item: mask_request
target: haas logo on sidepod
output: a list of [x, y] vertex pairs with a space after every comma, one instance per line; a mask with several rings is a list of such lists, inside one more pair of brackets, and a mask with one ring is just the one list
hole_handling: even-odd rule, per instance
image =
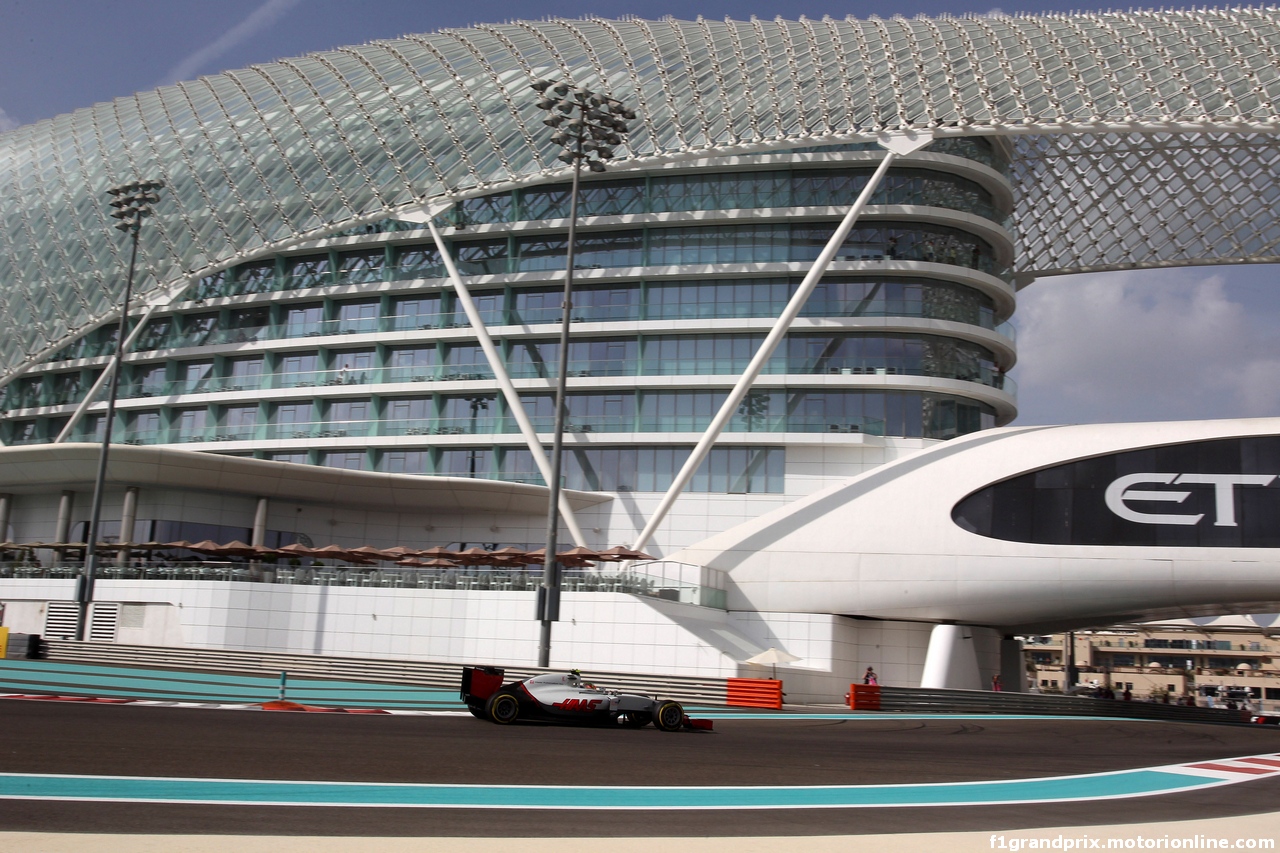
[[597, 710], [603, 699], [593, 699], [589, 700], [576, 698], [569, 698], [553, 704], [552, 707], [562, 710], [590, 712]]

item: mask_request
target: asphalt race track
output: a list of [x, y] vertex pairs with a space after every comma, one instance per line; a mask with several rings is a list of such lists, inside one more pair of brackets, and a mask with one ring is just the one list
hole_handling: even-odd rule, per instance
[[[503, 728], [462, 715], [407, 716], [286, 713], [0, 700], [0, 773], [499, 786], [800, 786], [893, 785], [1066, 776], [1280, 752], [1280, 728], [1108, 720], [910, 719], [786, 719], [716, 720], [714, 732], [568, 728], [527, 724]], [[825, 835], [1003, 829], [1216, 817], [1272, 811], [1280, 797], [1280, 772], [1239, 784], [1125, 799], [989, 806], [662, 810], [578, 809], [567, 794], [557, 809], [344, 807], [0, 800], [0, 831], [205, 834], [392, 836], [556, 836], [585, 831], [598, 836], [693, 835]]]

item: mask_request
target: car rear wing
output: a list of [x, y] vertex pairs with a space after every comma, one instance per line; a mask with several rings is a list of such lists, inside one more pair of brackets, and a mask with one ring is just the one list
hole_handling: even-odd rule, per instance
[[491, 666], [468, 666], [463, 668], [461, 685], [460, 698], [465, 702], [470, 700], [485, 701], [495, 692], [502, 687], [505, 673], [503, 668]]

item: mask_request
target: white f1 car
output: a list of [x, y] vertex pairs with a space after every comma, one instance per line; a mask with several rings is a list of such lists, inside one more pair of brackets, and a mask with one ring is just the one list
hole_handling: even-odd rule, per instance
[[503, 685], [504, 670], [497, 667], [463, 667], [461, 697], [474, 716], [504, 725], [523, 719], [581, 725], [619, 724], [638, 728], [652, 723], [662, 731], [677, 731], [683, 728], [710, 728], [702, 721], [689, 721], [679, 702], [600, 688], [584, 682], [578, 670], [565, 674], [547, 673]]

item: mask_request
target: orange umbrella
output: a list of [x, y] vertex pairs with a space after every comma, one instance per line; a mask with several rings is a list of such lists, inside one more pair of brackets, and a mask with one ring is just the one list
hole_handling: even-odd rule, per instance
[[429, 548], [413, 551], [416, 556], [420, 556], [450, 559], [456, 556], [457, 552], [440, 546], [434, 546]]
[[372, 546], [364, 545], [348, 550], [349, 554], [356, 555], [365, 559], [378, 560], [393, 560], [398, 559], [404, 554], [375, 548]]
[[277, 550], [283, 553], [298, 556], [310, 556], [315, 553], [315, 549], [298, 543], [293, 543], [282, 547]]
[[[455, 553], [452, 558], [463, 564], [470, 565], [490, 565], [494, 564], [492, 552], [479, 547], [472, 547]], [[497, 561], [501, 563], [501, 558]]]

